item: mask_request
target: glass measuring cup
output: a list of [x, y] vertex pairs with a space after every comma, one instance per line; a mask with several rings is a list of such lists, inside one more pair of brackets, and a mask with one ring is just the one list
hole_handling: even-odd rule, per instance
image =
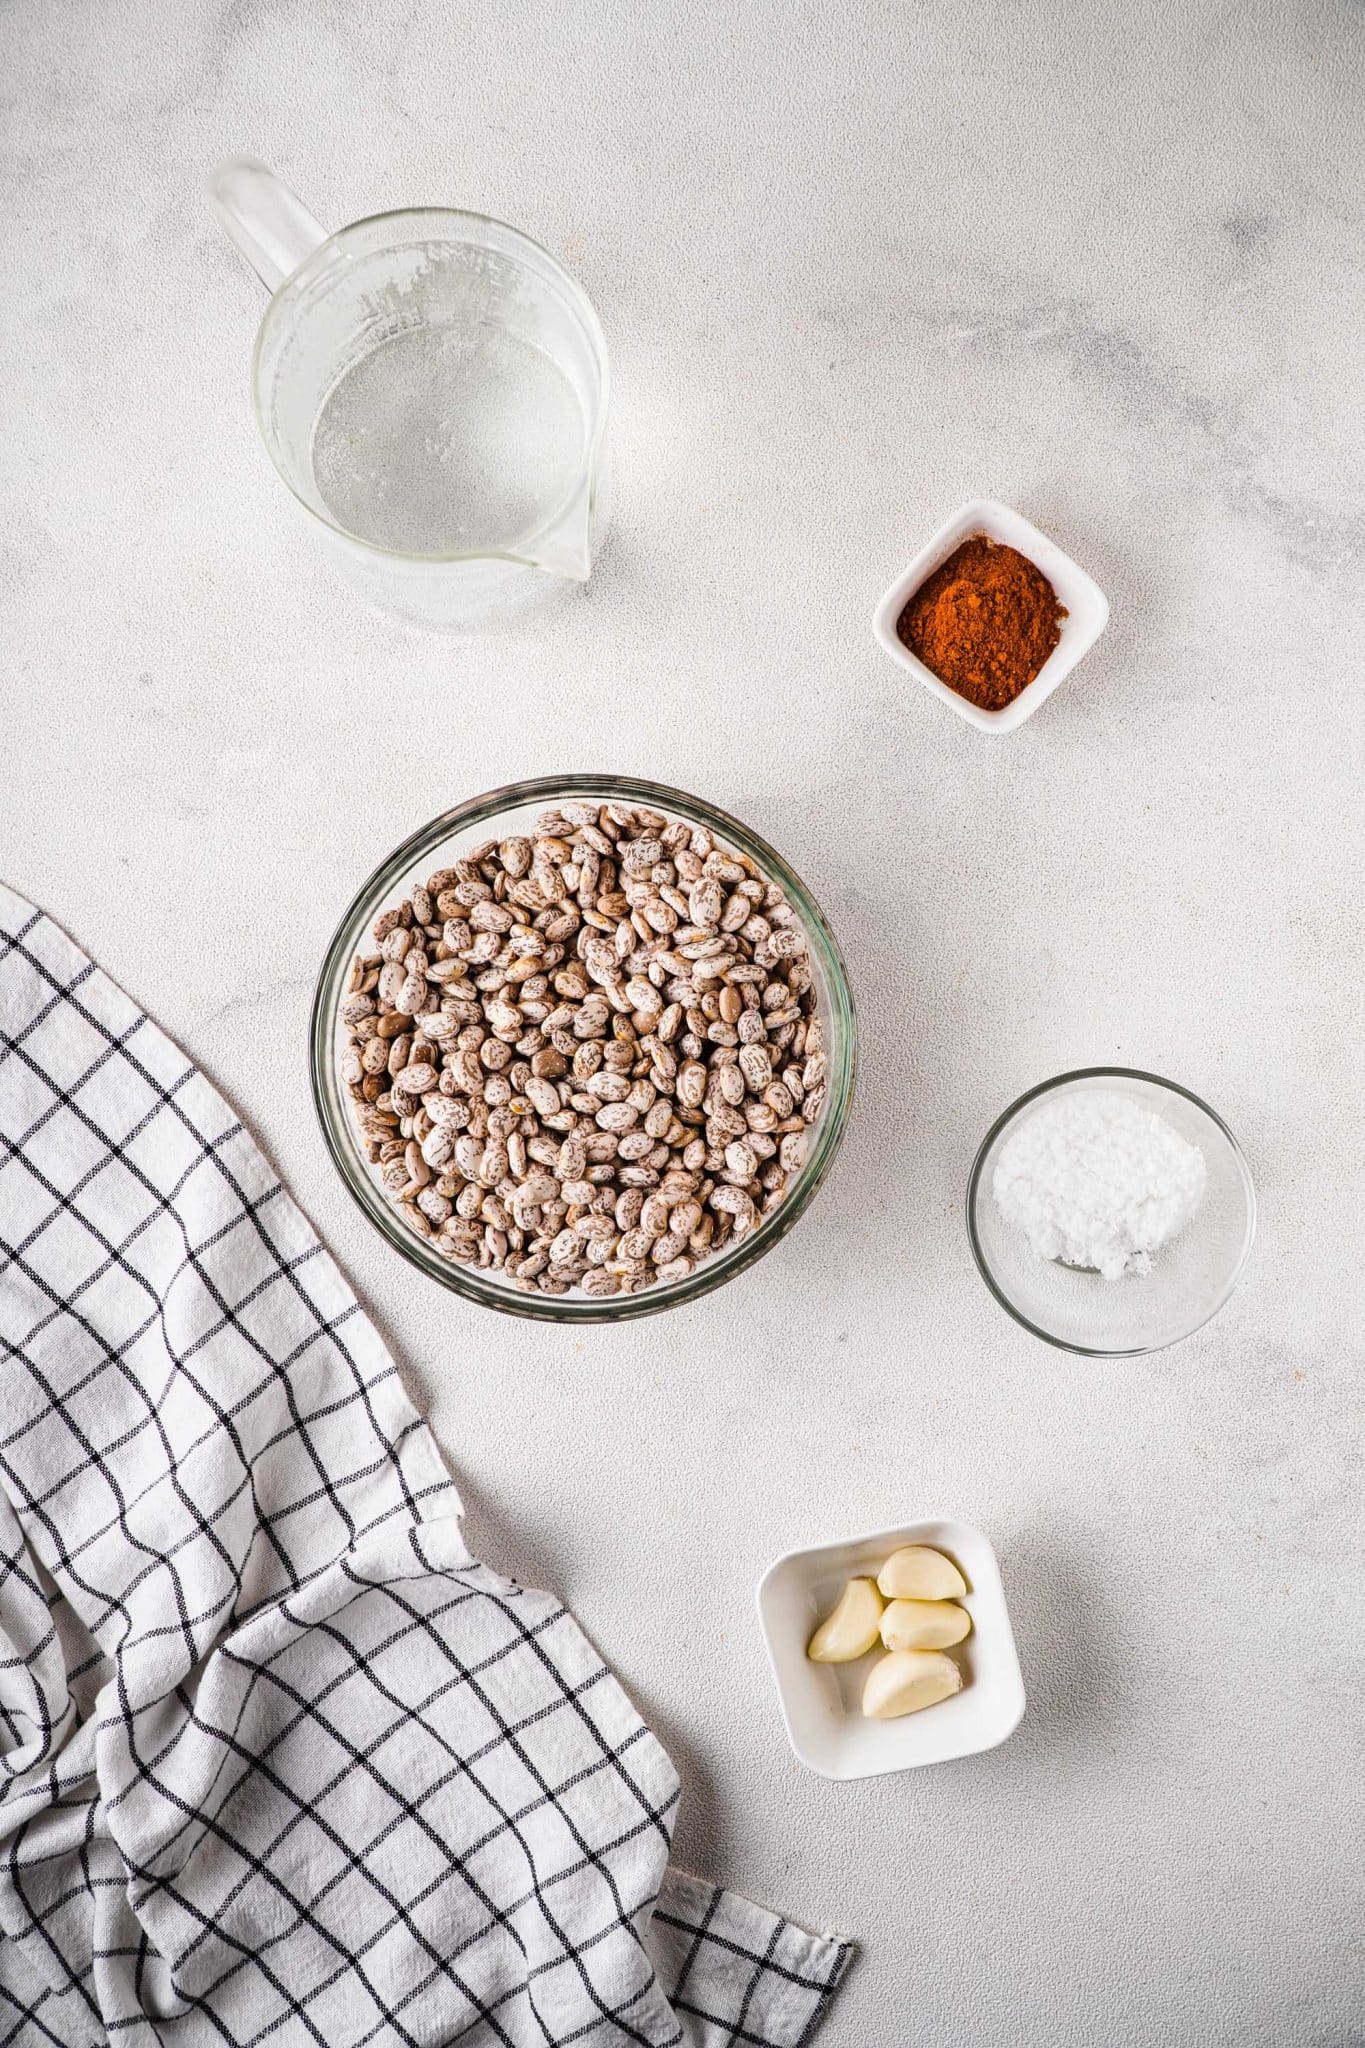
[[375, 215], [329, 235], [262, 161], [240, 155], [221, 164], [211, 180], [210, 200], [229, 237], [272, 294], [256, 340], [251, 384], [258, 427], [276, 469], [308, 516], [339, 574], [371, 601], [413, 623], [444, 630], [495, 624], [588, 577], [608, 519], [608, 365], [602, 329], [586, 293], [546, 250], [514, 228], [480, 214], [427, 207]]

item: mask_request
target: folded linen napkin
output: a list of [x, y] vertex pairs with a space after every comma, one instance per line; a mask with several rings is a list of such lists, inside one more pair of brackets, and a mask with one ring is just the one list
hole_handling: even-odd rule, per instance
[[226, 1103], [165, 1037], [42, 913], [0, 888], [0, 1459], [0, 2043], [190, 2048], [601, 2042], [795, 2048], [813, 2034], [851, 1955], [847, 1941], [820, 1939], [667, 1863], [679, 1785], [668, 1758], [564, 1608], [473, 1560], [461, 1537], [460, 1502], [434, 1441], [342, 1277]]

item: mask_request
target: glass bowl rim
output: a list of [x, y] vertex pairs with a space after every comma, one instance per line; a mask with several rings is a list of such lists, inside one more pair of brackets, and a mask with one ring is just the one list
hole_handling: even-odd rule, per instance
[[[627, 1321], [689, 1305], [753, 1265], [797, 1224], [827, 1176], [845, 1133], [855, 1090], [857, 1067], [856, 1009], [842, 953], [821, 908], [786, 860], [753, 830], [714, 804], [668, 785], [614, 773], [571, 773], [532, 778], [487, 791], [440, 814], [407, 836], [368, 875], [345, 909], [326, 948], [309, 1017], [310, 1092], [326, 1148], [351, 1198], [393, 1247], [416, 1269], [470, 1301], [519, 1318], [573, 1326]], [[579, 795], [644, 804], [704, 825], [745, 852], [785, 888], [816, 951], [831, 1014], [826, 1105], [809, 1154], [788, 1194], [755, 1228], [714, 1259], [703, 1259], [685, 1279], [626, 1295], [602, 1297], [547, 1296], [484, 1280], [479, 1270], [441, 1259], [397, 1217], [373, 1180], [352, 1138], [336, 1070], [335, 1023], [351, 958], [376, 906], [411, 869], [449, 838], [465, 833], [509, 811]]]
[[[1257, 1218], [1256, 1189], [1244, 1150], [1223, 1118], [1195, 1092], [1148, 1070], [1103, 1065], [1069, 1070], [1038, 1083], [1017, 1097], [991, 1124], [976, 1153], [967, 1183], [965, 1206], [969, 1242], [978, 1271], [994, 1299], [1018, 1324], [1052, 1347], [1077, 1356], [1092, 1358], [1144, 1357], [1183, 1341], [1208, 1323], [1224, 1307], [1241, 1279], [1254, 1244]], [[1097, 1347], [1066, 1341], [1034, 1322], [1015, 1305], [997, 1282], [979, 1238], [976, 1223], [977, 1198], [985, 1162], [999, 1135], [1029, 1103], [1066, 1085], [1094, 1079], [1137, 1080], [1182, 1097], [1202, 1112], [1226, 1139], [1239, 1174], [1246, 1203], [1246, 1217], [1242, 1245], [1233, 1269], [1211, 1306], [1188, 1329], [1157, 1344], [1116, 1347]]]

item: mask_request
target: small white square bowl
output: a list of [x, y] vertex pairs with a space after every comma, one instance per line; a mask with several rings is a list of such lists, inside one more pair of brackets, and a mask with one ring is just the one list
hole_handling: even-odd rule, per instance
[[[1094, 580], [1044, 534], [1011, 508], [997, 501], [983, 498], [969, 501], [941, 527], [884, 595], [874, 614], [873, 633], [883, 650], [977, 729], [1002, 733], [1015, 729], [1033, 714], [1097, 640], [1109, 619], [1108, 601]], [[981, 708], [950, 688], [916, 657], [897, 635], [897, 622], [908, 600], [965, 539], [981, 532], [1027, 556], [1051, 582], [1066, 613], [1057, 644], [1036, 677], [1011, 703], [998, 712]]]
[[[976, 1527], [950, 1518], [932, 1517], [857, 1538], [788, 1552], [769, 1568], [756, 1589], [759, 1615], [791, 1747], [804, 1766], [829, 1779], [852, 1780], [957, 1758], [996, 1747], [1014, 1731], [1025, 1712], [1025, 1692], [998, 1565], [989, 1539]], [[964, 1683], [961, 1692], [929, 1708], [888, 1722], [868, 1719], [861, 1712], [862, 1689], [880, 1648], [848, 1664], [816, 1664], [805, 1654], [813, 1630], [834, 1605], [848, 1577], [876, 1575], [893, 1551], [911, 1543], [940, 1549], [956, 1561], [969, 1587], [962, 1601], [972, 1618], [972, 1632], [952, 1653], [963, 1665]]]

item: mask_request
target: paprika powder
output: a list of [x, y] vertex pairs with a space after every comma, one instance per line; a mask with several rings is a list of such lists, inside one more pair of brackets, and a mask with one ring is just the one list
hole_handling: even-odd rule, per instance
[[981, 709], [1002, 710], [1034, 680], [1060, 639], [1061, 622], [1067, 615], [1047, 577], [1020, 552], [981, 533], [969, 536], [908, 600], [897, 622], [898, 637], [941, 681]]

